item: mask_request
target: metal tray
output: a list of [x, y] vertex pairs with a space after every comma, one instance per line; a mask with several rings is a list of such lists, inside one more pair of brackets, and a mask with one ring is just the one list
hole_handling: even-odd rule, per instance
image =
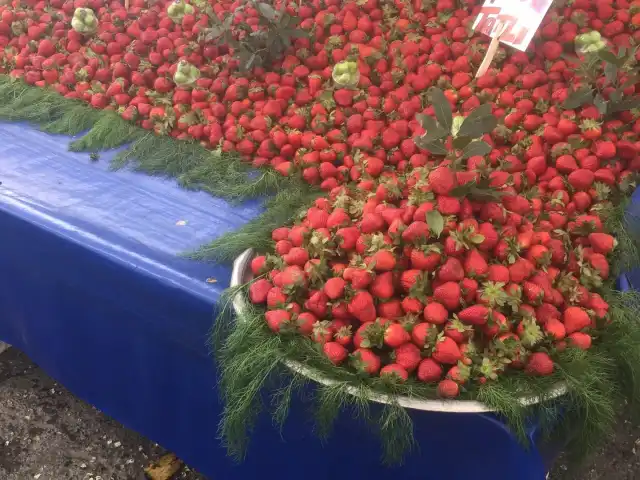
[[[369, 398], [374, 401], [385, 404], [399, 403], [402, 407], [424, 411], [454, 413], [477, 413], [492, 412], [493, 409], [478, 401], [464, 400], [455, 400], [419, 399], [403, 396], [392, 397], [388, 395], [371, 391]], [[254, 255], [253, 249], [247, 249], [234, 261], [230, 286], [238, 286], [246, 283], [251, 280], [252, 274], [250, 268], [250, 263]], [[287, 367], [319, 383], [326, 385], [331, 385], [337, 382], [318, 371], [293, 360], [286, 360]], [[236, 313], [242, 312], [246, 308], [247, 300], [242, 294], [237, 294], [233, 301], [233, 307]], [[566, 386], [558, 384], [543, 400], [549, 400], [564, 395], [567, 391]], [[532, 397], [523, 397], [520, 401], [523, 406], [538, 404], [542, 399], [536, 395]], [[356, 394], [356, 387], [347, 387], [350, 393]]]

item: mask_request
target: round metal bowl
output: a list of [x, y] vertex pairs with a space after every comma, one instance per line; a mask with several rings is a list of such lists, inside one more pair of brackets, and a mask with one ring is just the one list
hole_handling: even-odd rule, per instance
[[[379, 403], [388, 404], [397, 403], [406, 408], [424, 411], [455, 413], [480, 413], [493, 411], [493, 409], [478, 401], [464, 400], [439, 400], [419, 399], [403, 396], [393, 397], [371, 391], [370, 399]], [[247, 249], [234, 261], [230, 286], [238, 286], [246, 283], [251, 280], [252, 274], [249, 266], [254, 254], [253, 249]], [[337, 382], [318, 371], [293, 360], [286, 360], [287, 367], [321, 384], [330, 385]], [[233, 307], [236, 313], [242, 312], [247, 306], [247, 299], [241, 294], [237, 294], [233, 301]], [[566, 386], [560, 384], [544, 397], [544, 401], [556, 398], [566, 393]], [[520, 401], [523, 406], [535, 405], [543, 399], [537, 396], [523, 397]], [[347, 387], [350, 393], [356, 394], [356, 387]]]

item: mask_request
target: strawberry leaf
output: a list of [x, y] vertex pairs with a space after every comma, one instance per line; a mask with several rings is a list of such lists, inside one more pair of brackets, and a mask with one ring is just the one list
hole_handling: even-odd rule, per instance
[[440, 125], [448, 131], [451, 131], [453, 123], [452, 109], [448, 100], [441, 89], [436, 88], [431, 91], [431, 96], [436, 117]]
[[563, 105], [564, 109], [574, 109], [592, 101], [593, 99], [593, 89], [589, 87], [584, 87], [576, 91], [571, 92], [568, 96]]
[[428, 225], [430, 230], [436, 237], [440, 237], [444, 228], [444, 219], [440, 212], [436, 210], [432, 210], [426, 213], [426, 221]]
[[461, 150], [465, 148], [472, 140], [472, 138], [464, 136], [457, 136], [457, 137], [453, 139], [453, 147], [458, 150]]
[[473, 110], [467, 117], [466, 117], [461, 126], [458, 133], [458, 136], [467, 136], [473, 138], [480, 138], [484, 133], [489, 133], [495, 129], [498, 122], [496, 117], [491, 114], [492, 109], [490, 104], [484, 104]]
[[461, 158], [464, 160], [474, 156], [483, 156], [488, 154], [492, 151], [492, 147], [487, 143], [481, 140], [477, 140], [470, 143], [463, 149]]
[[601, 94], [596, 94], [594, 98], [594, 104], [598, 110], [602, 115], [606, 114], [608, 109], [608, 103]]
[[609, 113], [616, 113], [624, 111], [631, 110], [636, 108], [640, 108], [640, 96], [634, 96], [632, 97], [624, 98], [617, 102], [613, 102], [610, 106]]
[[414, 141], [419, 148], [427, 150], [435, 155], [447, 155], [448, 151], [444, 143], [440, 140], [429, 142], [424, 141], [422, 137], [415, 137]]
[[421, 126], [427, 131], [429, 131], [438, 127], [436, 120], [436, 119], [430, 116], [423, 114], [418, 114], [417, 116], [416, 114], [416, 119]]
[[604, 49], [597, 52], [598, 57], [609, 64], [613, 64], [617, 67], [622, 67], [626, 61], [626, 58], [619, 58], [610, 51]]
[[428, 129], [426, 133], [421, 136], [423, 142], [427, 144], [431, 143], [437, 140], [439, 140], [447, 136], [449, 132], [440, 126], [436, 125], [434, 129]]

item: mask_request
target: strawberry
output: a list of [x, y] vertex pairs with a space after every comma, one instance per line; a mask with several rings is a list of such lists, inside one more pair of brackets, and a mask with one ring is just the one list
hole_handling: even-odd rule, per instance
[[258, 279], [250, 285], [249, 290], [249, 296], [252, 303], [257, 304], [261, 304], [266, 302], [269, 291], [274, 287], [268, 280], [264, 279]]
[[448, 312], [446, 308], [440, 303], [436, 302], [429, 302], [424, 308], [423, 313], [424, 319], [431, 324], [437, 325], [444, 324], [448, 317]]
[[323, 352], [331, 362], [335, 365], [339, 365], [345, 361], [348, 355], [348, 351], [344, 346], [339, 343], [335, 342], [328, 342], [323, 345]]
[[464, 271], [467, 276], [473, 277], [484, 276], [488, 273], [489, 267], [486, 260], [479, 252], [477, 249], [470, 249], [465, 257], [464, 266]]
[[369, 267], [379, 272], [387, 272], [394, 269], [396, 265], [396, 259], [393, 253], [389, 250], [380, 250], [373, 255], [372, 255]]
[[588, 350], [591, 346], [592, 340], [591, 336], [585, 333], [581, 332], [575, 332], [568, 335], [567, 339], [570, 345], [577, 348], [584, 350]]
[[525, 368], [525, 372], [529, 375], [536, 376], [547, 376], [552, 374], [554, 370], [554, 364], [552, 360], [547, 353], [541, 352], [536, 352], [531, 354], [528, 360]]
[[462, 310], [458, 313], [458, 317], [462, 322], [473, 325], [481, 325], [486, 324], [489, 317], [490, 310], [486, 306], [482, 305], [473, 305]]
[[392, 354], [396, 364], [401, 366], [409, 372], [415, 371], [422, 359], [420, 349], [412, 343], [404, 343], [395, 349]]
[[552, 336], [557, 340], [562, 340], [566, 335], [566, 330], [564, 324], [555, 318], [548, 318], [544, 323], [544, 331], [548, 334]]
[[374, 300], [370, 293], [365, 291], [358, 291], [353, 297], [349, 303], [348, 308], [349, 313], [362, 322], [372, 322], [377, 318]]
[[609, 254], [613, 250], [617, 243], [614, 237], [605, 233], [596, 232], [588, 234], [588, 238], [591, 246], [596, 252], [604, 254]]
[[414, 326], [411, 332], [411, 338], [414, 344], [421, 348], [431, 345], [432, 346], [438, 333], [438, 329], [436, 325], [422, 322], [424, 323], [419, 323]]
[[456, 183], [455, 176], [449, 167], [441, 166], [430, 172], [428, 179], [432, 190], [439, 195], [449, 195], [455, 186]]
[[434, 298], [443, 305], [450, 311], [455, 311], [459, 307], [461, 299], [461, 290], [459, 285], [454, 282], [447, 282], [434, 289]]
[[369, 288], [371, 294], [377, 298], [385, 300], [391, 298], [395, 292], [393, 272], [385, 272], [377, 275]]
[[346, 284], [345, 280], [339, 277], [335, 277], [327, 280], [323, 288], [324, 292], [330, 300], [335, 300], [342, 297], [345, 289]]
[[410, 341], [411, 338], [409, 334], [403, 327], [403, 326], [397, 323], [390, 323], [386, 328], [384, 334], [384, 343], [392, 348], [397, 348], [402, 345]]
[[418, 221], [414, 221], [408, 225], [406, 229], [402, 233], [402, 240], [408, 243], [419, 241], [423, 241], [429, 237], [430, 231], [428, 224], [426, 222]]
[[254, 276], [257, 276], [265, 272], [267, 268], [267, 260], [266, 256], [258, 256], [253, 258], [251, 262], [251, 270]]
[[587, 312], [583, 309], [579, 307], [571, 306], [564, 311], [562, 319], [567, 333], [568, 335], [581, 330], [591, 325], [591, 320]]
[[398, 364], [394, 363], [395, 364], [389, 364], [383, 367], [380, 371], [380, 378], [388, 378], [392, 379], [396, 381], [405, 382], [408, 378], [408, 373], [405, 368]]
[[287, 329], [290, 324], [291, 318], [291, 314], [285, 310], [280, 309], [278, 310], [270, 310], [265, 313], [265, 318], [268, 325], [271, 330], [277, 333], [283, 332]]
[[462, 280], [465, 275], [465, 271], [461, 262], [457, 258], [449, 257], [445, 262], [439, 269], [437, 273], [438, 279], [442, 282], [457, 282]]
[[450, 399], [459, 396], [460, 392], [460, 388], [458, 384], [454, 381], [450, 379], [444, 379], [439, 382], [437, 388], [437, 392], [440, 397]]
[[381, 366], [381, 361], [379, 357], [369, 349], [363, 348], [357, 348], [351, 356], [351, 365], [359, 372], [371, 375], [377, 374]]
[[462, 359], [462, 355], [456, 342], [452, 339], [446, 336], [442, 336], [437, 341], [432, 356], [432, 358], [441, 364], [455, 364]]
[[579, 169], [570, 173], [568, 177], [568, 181], [572, 188], [576, 190], [582, 191], [587, 190], [591, 187], [595, 179], [595, 174], [591, 170], [583, 169]]
[[443, 373], [443, 369], [434, 359], [430, 358], [424, 358], [420, 363], [418, 367], [417, 376], [420, 381], [427, 383], [434, 383], [439, 382], [442, 377]]

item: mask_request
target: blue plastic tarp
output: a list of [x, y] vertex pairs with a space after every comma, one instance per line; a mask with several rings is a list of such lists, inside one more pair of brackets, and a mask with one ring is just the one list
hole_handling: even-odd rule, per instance
[[273, 428], [267, 415], [257, 424], [247, 461], [237, 466], [227, 456], [215, 435], [221, 407], [217, 396], [214, 367], [207, 342], [215, 304], [230, 278], [230, 267], [196, 262], [179, 257], [180, 253], [193, 249], [226, 231], [238, 227], [258, 214], [261, 206], [255, 201], [239, 207], [201, 193], [181, 190], [173, 181], [125, 171], [109, 172], [108, 163], [115, 152], [103, 153], [99, 162], [91, 162], [88, 155], [67, 152], [69, 137], [49, 136], [22, 124], [0, 124], [0, 229], [4, 246], [0, 251], [0, 339], [24, 351], [49, 374], [79, 396], [122, 423], [170, 449], [189, 464], [215, 480], [254, 479], [267, 474], [282, 479], [328, 479], [339, 473], [353, 478], [440, 479], [542, 480], [554, 452], [525, 451], [498, 420], [489, 415], [412, 414], [421, 449], [401, 468], [380, 467], [378, 440], [364, 425], [345, 414], [340, 417], [330, 441], [322, 445], [313, 435], [310, 420], [302, 404], [293, 405], [290, 420], [282, 433]]

